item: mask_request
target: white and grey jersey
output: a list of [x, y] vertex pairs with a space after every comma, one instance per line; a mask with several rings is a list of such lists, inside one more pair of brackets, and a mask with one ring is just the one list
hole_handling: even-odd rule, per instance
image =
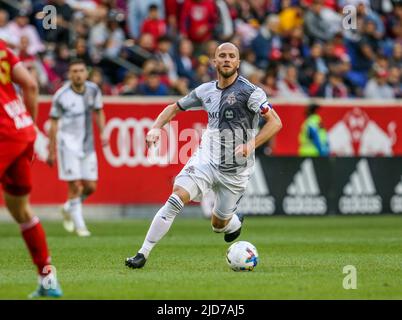
[[82, 156], [91, 152], [94, 150], [94, 142], [92, 120], [92, 112], [103, 108], [102, 95], [98, 86], [94, 82], [85, 81], [85, 91], [81, 94], [74, 91], [71, 86], [71, 82], [68, 82], [56, 92], [53, 98], [49, 116], [54, 119], [59, 119], [58, 140], [59, 148], [66, 148]]
[[203, 158], [218, 166], [220, 171], [228, 173], [239, 173], [254, 165], [254, 153], [247, 159], [240, 157], [236, 158], [234, 154], [234, 150], [238, 145], [246, 143], [256, 135], [258, 130], [259, 115], [267, 112], [271, 107], [268, 102], [265, 92], [260, 88], [254, 85], [242, 76], [238, 76], [234, 83], [223, 89], [219, 89], [217, 80], [200, 85], [186, 96], [180, 99], [176, 104], [183, 110], [204, 110], [208, 112], [208, 124], [206, 132], [203, 135], [200, 150], [203, 154]]

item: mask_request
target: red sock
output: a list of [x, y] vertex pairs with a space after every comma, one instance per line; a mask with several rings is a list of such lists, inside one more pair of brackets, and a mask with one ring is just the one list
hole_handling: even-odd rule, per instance
[[38, 217], [33, 217], [29, 222], [21, 224], [20, 226], [23, 237], [30, 253], [34, 264], [38, 267], [38, 273], [41, 275], [46, 275], [49, 271], [43, 268], [50, 264], [50, 258], [47, 245], [45, 232], [44, 231]]

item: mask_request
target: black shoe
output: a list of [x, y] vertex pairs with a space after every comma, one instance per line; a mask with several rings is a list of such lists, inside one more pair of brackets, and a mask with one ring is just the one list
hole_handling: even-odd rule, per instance
[[141, 253], [137, 253], [134, 257], [126, 258], [125, 263], [125, 265], [129, 267], [134, 269], [137, 268], [141, 268], [145, 265], [146, 261], [146, 260], [145, 256]]
[[[231, 242], [238, 238], [241, 234], [242, 224], [239, 229], [231, 233], [225, 234], [224, 236], [224, 240], [227, 242]], [[244, 215], [240, 214], [237, 214], [239, 219], [243, 225], [244, 218]]]

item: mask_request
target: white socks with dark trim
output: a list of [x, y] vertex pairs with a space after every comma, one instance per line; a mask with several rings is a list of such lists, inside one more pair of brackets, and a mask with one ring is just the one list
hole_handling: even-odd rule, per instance
[[83, 218], [82, 209], [82, 204], [81, 199], [79, 196], [78, 198], [70, 199], [65, 203], [64, 208], [65, 211], [69, 212], [74, 223], [75, 228], [78, 230], [82, 230], [87, 228], [85, 222]]
[[181, 211], [184, 205], [179, 196], [173, 193], [168, 199], [164, 206], [160, 208], [160, 209], [154, 217], [143, 244], [139, 252], [143, 254], [147, 259], [149, 255], [154, 246], [160, 241], [170, 228], [175, 218]]
[[213, 231], [217, 233], [223, 233], [227, 234], [232, 233], [236, 231], [240, 228], [242, 224], [239, 218], [236, 214], [233, 214], [233, 215], [231, 219], [226, 226], [220, 229], [216, 228], [212, 226]]

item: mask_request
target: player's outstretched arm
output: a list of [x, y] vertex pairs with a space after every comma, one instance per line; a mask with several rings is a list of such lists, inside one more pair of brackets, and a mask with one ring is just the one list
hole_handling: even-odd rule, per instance
[[104, 135], [104, 130], [106, 121], [104, 111], [101, 109], [97, 109], [94, 113], [95, 117], [95, 121], [98, 127], [102, 146], [106, 146], [108, 144], [108, 140], [107, 139]]
[[160, 136], [160, 129], [169, 122], [176, 116], [176, 114], [182, 111], [176, 103], [169, 105], [168, 105], [158, 116], [153, 125], [151, 130], [149, 131], [147, 135], [146, 140], [148, 147], [149, 147], [157, 142]]
[[17, 63], [14, 67], [12, 71], [12, 81], [21, 87], [23, 94], [23, 100], [25, 105], [33, 120], [35, 121], [37, 116], [38, 108], [38, 95], [39, 89], [36, 81], [31, 75], [28, 70], [24, 67], [22, 63]]
[[254, 139], [250, 140], [247, 144], [243, 144], [236, 147], [235, 152], [236, 155], [240, 154], [244, 156], [244, 157], [248, 157], [252, 152], [252, 151], [266, 142], [282, 129], [282, 124], [281, 120], [277, 113], [271, 108], [269, 111], [262, 115], [262, 116], [266, 121], [265, 125], [261, 129]]
[[49, 166], [53, 166], [55, 162], [56, 158], [56, 138], [58, 126], [58, 119], [51, 118], [50, 121], [51, 125], [48, 133], [49, 141], [49, 152], [47, 162]]

